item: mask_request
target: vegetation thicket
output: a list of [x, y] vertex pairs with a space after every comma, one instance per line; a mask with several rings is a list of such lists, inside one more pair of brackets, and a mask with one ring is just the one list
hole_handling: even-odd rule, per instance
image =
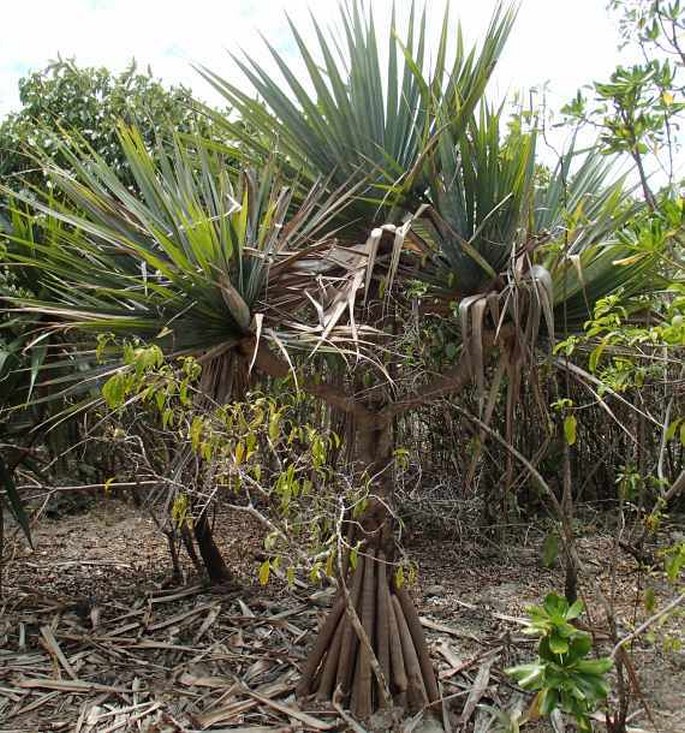
[[[616, 1], [626, 41], [639, 44], [646, 61], [593, 86], [590, 100], [580, 95], [564, 109], [568, 124], [598, 127], [598, 146], [579, 151], [573, 142], [549, 168], [535, 158], [546, 130], [536, 110], [510, 110], [486, 97], [487, 84], [514, 23], [514, 9], [498, 7], [482, 43], [470, 49], [445, 14], [436, 43], [426, 33], [426, 10], [379, 32], [370, 13], [353, 1], [340, 9], [341, 46], [314, 21], [315, 49], [290, 25], [306, 78], [269, 45], [279, 75], [272, 75], [255, 59], [233, 58], [247, 82], [241, 87], [204, 68], [200, 73], [224, 96], [231, 114], [194, 103], [184, 90], [167, 91], [132, 67], [120, 77], [63, 62], [22, 85], [24, 110], [0, 126], [0, 145], [12, 150], [3, 167], [3, 334], [0, 376], [9, 389], [1, 406], [4, 427], [28, 416], [56, 430], [68, 417], [85, 416], [86, 442], [99, 431], [124, 457], [116, 477], [152, 484], [177, 575], [180, 544], [215, 583], [234, 581], [213, 537], [211, 506], [226, 497], [268, 525], [268, 557], [258, 571], [263, 583], [275, 572], [296, 578], [295, 546], [314, 578], [336, 577], [338, 595], [303, 670], [298, 694], [343, 701], [360, 720], [391, 704], [413, 712], [437, 704], [440, 694], [418, 615], [406, 587], [411, 566], [398, 544], [398, 507], [419, 522], [431, 504], [430, 487], [443, 483], [455, 501], [480, 507], [469, 519], [506, 542], [507, 528], [546, 507], [554, 518], [545, 546], [547, 560], [564, 559], [566, 601], [553, 595], [531, 616], [541, 637], [538, 661], [512, 673], [537, 695], [535, 714], [548, 714], [558, 705], [588, 731], [591, 712], [605, 698], [608, 661], [587, 659], [591, 639], [571, 623], [578, 615], [577, 502], [604, 502], [620, 517], [618, 542], [640, 558], [685, 485], [682, 348], [685, 343], [683, 272], [683, 203], [675, 170], [678, 124], [683, 111], [680, 5]], [[16, 430], [0, 466], [10, 507], [27, 528], [26, 513], [11, 476], [36, 435]], [[613, 174], [612, 156], [625, 154], [634, 163], [639, 186]], [[661, 190], [651, 182], [652, 154], [666, 152], [666, 182]], [[627, 724], [627, 693], [608, 719], [616, 732]], [[685, 554], [678, 546], [668, 554], [675, 583]], [[78, 106], [69, 101], [83, 84], [88, 94]], [[627, 662], [615, 655], [622, 691]]]

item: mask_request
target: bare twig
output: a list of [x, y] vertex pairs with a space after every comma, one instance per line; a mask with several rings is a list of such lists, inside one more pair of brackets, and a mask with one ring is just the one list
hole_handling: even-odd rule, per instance
[[611, 658], [615, 659], [621, 648], [639, 636], [657, 621], [685, 601], [685, 593], [682, 593], [674, 599], [657, 613], [652, 616], [631, 633], [619, 641], [615, 646], [611, 654]]
[[342, 529], [345, 513], [345, 508], [342, 501], [336, 524], [338, 543], [337, 562], [340, 588], [345, 602], [347, 616], [360, 642], [368, 654], [370, 664], [375, 676], [386, 707], [392, 707], [392, 697], [389, 690], [388, 682], [379, 662], [367, 633], [362, 624], [352, 602], [350, 593], [346, 583], [344, 575], [342, 545], [343, 533]]

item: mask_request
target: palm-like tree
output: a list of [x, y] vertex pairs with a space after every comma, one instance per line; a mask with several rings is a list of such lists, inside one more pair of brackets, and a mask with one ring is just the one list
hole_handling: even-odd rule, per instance
[[[288, 374], [286, 355], [289, 347], [319, 343], [325, 328], [324, 350], [349, 333], [347, 326], [336, 329], [337, 310], [328, 313], [339, 280], [346, 280], [359, 255], [348, 252], [332, 238], [330, 220], [341, 212], [351, 194], [346, 191], [327, 193], [319, 183], [304, 191], [295, 180], [287, 187], [273, 165], [232, 176], [223, 156], [198, 147], [189, 152], [178, 143], [150, 152], [135, 130], [121, 128], [121, 144], [142, 196], [137, 198], [93, 151], [63, 147], [75, 175], [51, 167], [47, 172], [60, 196], [35, 191], [13, 210], [8, 261], [32, 282], [31, 289], [4, 295], [11, 308], [22, 314], [25, 325], [24, 349], [41, 355], [40, 390], [32, 402], [71, 398], [67, 411], [76, 412], [102, 400], [96, 387], [123, 367], [120, 349], [99, 350], [101, 361], [95, 359], [96, 336], [105, 334], [157, 344], [167, 356], [195, 355], [203, 366], [201, 389], [216, 404], [244, 394], [252, 368], [278, 375]], [[204, 513], [195, 524], [196, 538], [212, 579], [225, 580], [229, 573], [212, 539]], [[312, 302], [326, 314], [322, 325], [304, 320], [314, 309]], [[326, 286], [316, 285], [315, 275], [326, 275]]]
[[435, 182], [428, 152], [446, 135], [460, 141], [480, 101], [513, 24], [515, 13], [511, 9], [495, 11], [481, 48], [466, 49], [460, 25], [453, 31], [446, 8], [437, 45], [426, 34], [427, 8], [418, 19], [412, 2], [405, 35], [398, 42], [394, 10], [387, 39], [387, 63], [384, 67], [373, 15], [362, 12], [360, 3], [355, 0], [342, 6], [340, 20], [341, 43], [312, 20], [319, 46], [317, 59], [292, 22], [290, 27], [308, 77], [305, 81], [270, 44], [268, 48], [283, 78], [272, 77], [256, 60], [232, 57], [251, 85], [248, 92], [205, 68], [199, 70], [240, 116], [238, 124], [208, 108], [218, 127], [227, 127], [231, 138], [244, 141], [243, 155], [266, 160], [277, 150], [284, 165], [314, 181], [325, 171], [335, 186], [349, 186], [350, 182], [365, 182], [365, 187], [347, 213], [362, 215], [361, 230], [375, 222], [399, 222], [406, 211], [413, 212], [424, 199], [425, 189]]
[[[271, 77], [255, 60], [237, 60], [254, 92], [249, 92], [205, 70], [205, 76], [238, 111], [261, 145], [246, 149], [247, 156], [277, 149], [291, 166], [311, 177], [332, 170], [332, 180], [362, 180], [363, 194], [353, 210], [365, 222], [399, 224], [413, 218], [406, 230], [394, 231], [393, 245], [370, 248], [366, 283], [373, 282], [375, 269], [386, 291], [409, 278], [423, 283], [425, 308], [447, 314], [458, 308], [462, 345], [456, 365], [417, 393], [380, 404], [350, 399], [356, 410], [361, 453], [387, 497], [387, 467], [392, 455], [391, 416], [461, 387], [472, 378], [482, 387], [489, 353], [496, 350], [509, 372], [509, 412], [515, 400], [524, 361], [532, 355], [541, 335], [552, 343], [556, 319], [566, 333], [582, 326], [597, 298], [622, 288], [627, 295], [650, 287], [659, 252], [635, 248], [617, 235], [633, 211], [621, 182], [610, 183], [609, 167], [594, 155], [565, 154], [545, 180], [535, 173], [535, 133], [513, 127], [503, 134], [504, 111], [484, 101], [484, 88], [512, 25], [514, 11], [498, 8], [481, 48], [465, 51], [460, 31], [449, 63], [449, 22], [445, 16], [432, 67], [426, 60], [425, 14], [415, 25], [413, 9], [399, 55], [391, 27], [386, 68], [382, 68], [373, 18], [353, 4], [341, 16], [344, 51], [315, 24], [320, 64], [294, 27], [292, 31], [309, 76], [305, 83], [272, 48], [282, 78]], [[411, 706], [437, 695], [417, 621], [407, 598], [393, 586], [386, 595], [383, 561], [393, 554], [381, 528], [388, 517], [369, 521], [366, 566], [352, 577], [352, 596], [386, 677], [395, 693], [409, 692]], [[301, 691], [329, 697], [339, 683], [348, 688], [355, 652], [348, 625], [339, 608], [330, 615], [304, 675]], [[403, 649], [405, 662], [420, 681], [404, 690], [402, 674], [388, 654], [387, 630], [396, 611], [400, 631], [406, 618], [411, 640]], [[368, 713], [375, 694], [368, 653], [360, 646], [351, 700], [358, 715]], [[225, 121], [236, 136], [241, 130]]]
[[[390, 32], [386, 67], [382, 68], [373, 19], [352, 3], [341, 17], [346, 48], [340, 52], [317, 25], [321, 63], [292, 27], [309, 77], [306, 86], [273, 49], [283, 80], [273, 78], [254, 61], [239, 62], [253, 89], [247, 92], [205, 70], [204, 74], [241, 114], [240, 123], [223, 120], [249, 166], [259, 167], [261, 174], [242, 172], [237, 181], [219, 155], [196, 141], [189, 152], [177, 141], [155, 163], [134, 132], [122, 130], [122, 141], [143, 200], [132, 195], [93, 153], [71, 155], [77, 179], [52, 171], [65, 203], [33, 202], [32, 214], [16, 210], [11, 260], [36, 271], [44, 295], [36, 299], [14, 299], [17, 308], [37, 316], [37, 340], [56, 330], [78, 333], [84, 347], [66, 358], [92, 363], [92, 335], [108, 331], [158, 342], [168, 354], [194, 353], [203, 361], [204, 388], [214, 399], [225, 400], [246, 380], [251, 365], [269, 374], [284, 374], [293, 348], [326, 349], [341, 337], [351, 349], [365, 348], [358, 323], [369, 326], [368, 344], [380, 332], [391, 341], [398, 328], [388, 316], [394, 298], [403, 300], [408, 280], [423, 284], [422, 308], [448, 316], [457, 310], [462, 342], [455, 365], [414, 394], [396, 394], [384, 388], [358, 395], [353, 376], [347, 390], [319, 384], [307, 386], [354, 420], [358, 453], [384, 502], [391, 500], [392, 417], [466, 385], [473, 378], [481, 387], [490, 355], [497, 352], [512, 371], [509, 386], [514, 396], [523, 358], [532, 354], [540, 334], [553, 339], [555, 317], [570, 329], [583, 322], [594, 299], [621, 286], [628, 291], [644, 287], [658, 252], [639, 251], [614, 236], [630, 214], [620, 183], [609, 185], [606, 166], [590, 156], [573, 171], [574, 155], [565, 156], [543, 185], [536, 175], [534, 132], [503, 131], [503, 111], [484, 102], [485, 86], [513, 22], [512, 10], [497, 10], [482, 48], [466, 51], [459, 32], [449, 63], [450, 24], [445, 16], [433, 64], [426, 63], [425, 13], [416, 24], [413, 13], [401, 45]], [[390, 698], [415, 709], [438, 698], [437, 686], [414, 606], [386, 569], [395, 552], [390, 520], [379, 500], [362, 521], [365, 552], [349, 579], [351, 604], [339, 597], [305, 668], [300, 691], [328, 698], [340, 683], [360, 718]], [[93, 380], [122, 366], [110, 361], [87, 373]], [[279, 171], [296, 181], [285, 194], [278, 184]], [[372, 646], [357, 642], [359, 619]], [[62, 383], [65, 395], [77, 387], [74, 380]]]

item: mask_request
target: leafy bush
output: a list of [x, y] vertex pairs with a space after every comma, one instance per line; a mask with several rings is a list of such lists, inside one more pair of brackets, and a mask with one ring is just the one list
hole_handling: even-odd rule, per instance
[[[61, 142], [66, 134], [74, 133], [109, 165], [123, 183], [135, 189], [136, 182], [118, 141], [117, 128], [123, 122], [138, 126], [147, 145], [153, 147], [160, 138], [180, 133], [210, 135], [211, 127], [204, 115], [197, 111], [191, 93], [183, 87], [174, 86], [167, 88], [150, 73], [140, 73], [133, 61], [123, 72], [116, 74], [103, 67], [80, 67], [72, 60], [59, 59], [43, 70], [29, 74], [19, 82], [19, 94], [22, 107], [0, 123], [0, 176], [9, 186], [14, 178], [19, 178], [19, 185], [50, 186], [42, 170], [46, 162], [71, 170], [70, 162], [61, 151]], [[42, 160], [37, 164], [35, 151], [41, 151]]]
[[528, 608], [529, 619], [526, 633], [539, 636], [538, 659], [531, 663], [520, 665], [506, 671], [525, 689], [537, 692], [528, 714], [529, 718], [549, 715], [557, 708], [573, 716], [581, 731], [591, 731], [590, 715], [607, 696], [609, 688], [606, 674], [613, 665], [609, 658], [591, 659], [587, 658], [592, 649], [592, 641], [589, 634], [576, 628], [571, 622], [579, 617], [584, 609], [580, 600], [570, 605], [564, 597], [551, 593], [546, 597], [542, 606], [532, 606]]
[[[311, 582], [335, 574], [339, 549], [351, 549], [353, 563], [357, 548], [346, 546], [346, 539], [339, 534], [342, 517], [358, 517], [367, 506], [368, 488], [365, 482], [354, 482], [331, 467], [331, 456], [341, 445], [337, 435], [318, 424], [309, 396], [291, 389], [289, 382], [272, 384], [271, 397], [254, 390], [224, 404], [214, 403], [202, 390], [202, 365], [192, 357], [165, 361], [159, 346], [127, 341], [123, 346], [125, 368], [110, 376], [101, 388], [113, 436], [135, 466], [136, 475], [158, 479], [167, 489], [165, 500], [175, 527], [190, 526], [209, 503], [218, 499], [257, 518], [267, 529], [265, 540], [266, 557], [259, 570], [259, 580], [266, 585], [272, 572], [281, 572], [292, 583], [297, 569], [307, 568]], [[187, 456], [192, 479], [178, 483], [171, 468], [154, 458], [161, 454]], [[118, 348], [108, 335], [100, 339], [100, 352]]]

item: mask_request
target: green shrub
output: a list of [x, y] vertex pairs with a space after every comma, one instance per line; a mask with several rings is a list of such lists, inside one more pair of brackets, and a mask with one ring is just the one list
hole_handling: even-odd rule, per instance
[[584, 606], [579, 600], [570, 605], [564, 597], [551, 593], [546, 597], [542, 606], [532, 606], [527, 609], [529, 616], [526, 632], [540, 637], [537, 660], [506, 670], [524, 689], [537, 692], [528, 714], [529, 719], [549, 715], [557, 708], [573, 717], [581, 731], [591, 731], [590, 715], [607, 696], [609, 688], [606, 674], [613, 664], [609, 658], [592, 659], [588, 658], [592, 648], [592, 639], [588, 633], [580, 630], [570, 622], [580, 617]]

